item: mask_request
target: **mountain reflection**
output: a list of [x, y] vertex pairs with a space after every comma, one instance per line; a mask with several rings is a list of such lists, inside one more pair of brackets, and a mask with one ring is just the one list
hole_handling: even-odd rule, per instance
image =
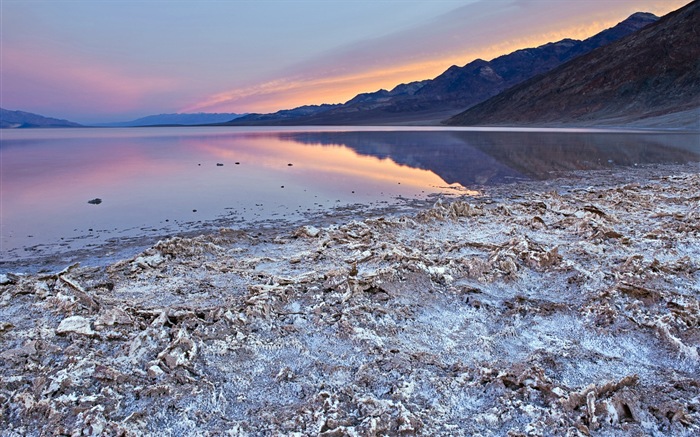
[[489, 132], [467, 131], [356, 131], [352, 132], [296, 132], [280, 133], [280, 138], [306, 144], [345, 146], [361, 154], [390, 159], [397, 163], [434, 172], [448, 183], [458, 183], [465, 186], [497, 184], [521, 179], [547, 179], [557, 172], [577, 170], [595, 170], [626, 166], [696, 162], [700, 160], [697, 134], [677, 133], [573, 132]]

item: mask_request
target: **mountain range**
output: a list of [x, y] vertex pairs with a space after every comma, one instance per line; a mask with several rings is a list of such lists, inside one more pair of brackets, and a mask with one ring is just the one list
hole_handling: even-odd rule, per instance
[[170, 114], [165, 114], [151, 115], [130, 121], [105, 123], [98, 124], [95, 126], [108, 127], [139, 127], [144, 126], [173, 125], [200, 125], [227, 122], [246, 114], [226, 113], [172, 113]]
[[[171, 114], [165, 114], [151, 115], [130, 121], [93, 124], [88, 126], [101, 127], [133, 127], [156, 126], [187, 126], [212, 124], [226, 122], [246, 114], [226, 113], [175, 113]], [[0, 128], [43, 128], [80, 127], [85, 126], [66, 120], [46, 117], [33, 113], [21, 111], [13, 111], [0, 108]]]
[[660, 119], [666, 124], [700, 128], [700, 2], [695, 1], [665, 16], [656, 22], [624, 38], [579, 57], [549, 72], [526, 81], [449, 119], [447, 125], [557, 125], [562, 123], [627, 125], [641, 121], [648, 126], [651, 120]]
[[[403, 124], [468, 126], [483, 125], [593, 126], [597, 125], [700, 128], [700, 0], [694, 1], [660, 19], [652, 14], [639, 12], [614, 26], [584, 40], [566, 39], [532, 48], [521, 49], [488, 61], [476, 59], [461, 67], [453, 65], [435, 78], [398, 85], [392, 89], [359, 94], [342, 104], [306, 105], [269, 114], [200, 113], [196, 114], [159, 114], [124, 122], [100, 124], [107, 127], [177, 125], [399, 125]], [[51, 127], [80, 127], [77, 123], [20, 111], [0, 110], [0, 128]]]
[[286, 110], [271, 114], [251, 114], [226, 123], [233, 125], [337, 125], [429, 123], [435, 124], [464, 110], [497, 95], [503, 91], [535, 76], [546, 73], [571, 60], [586, 54], [593, 50], [619, 40], [657, 21], [658, 17], [648, 13], [636, 13], [620, 23], [585, 40], [565, 39], [533, 48], [519, 50], [488, 61], [477, 59], [461, 67], [453, 66], [433, 79], [399, 85], [390, 91], [384, 90], [360, 94], [343, 104], [306, 107], [306, 111]]
[[83, 127], [79, 124], [61, 119], [46, 117], [32, 113], [20, 111], [16, 111], [0, 108], [0, 128], [46, 128], [69, 127]]

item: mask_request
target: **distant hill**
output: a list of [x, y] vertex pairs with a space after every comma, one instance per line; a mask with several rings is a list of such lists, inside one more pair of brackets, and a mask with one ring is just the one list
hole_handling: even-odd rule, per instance
[[283, 111], [273, 114], [255, 114], [232, 121], [233, 125], [257, 124], [270, 125], [332, 125], [382, 124], [432, 121], [436, 124], [440, 121], [483, 101], [523, 81], [551, 70], [568, 61], [626, 36], [656, 21], [658, 17], [648, 13], [635, 13], [614, 27], [605, 30], [585, 40], [566, 39], [534, 48], [523, 49], [488, 61], [477, 59], [461, 67], [453, 66], [434, 79], [399, 85], [390, 91], [383, 90], [360, 94], [342, 105], [321, 105], [320, 110], [313, 113], [294, 117], [277, 115], [291, 111]]
[[51, 118], [28, 112], [7, 110], [0, 107], [0, 128], [51, 128], [74, 127], [83, 127], [79, 124], [61, 119]]
[[[449, 125], [513, 125], [575, 123], [580, 125], [593, 124], [626, 124], [645, 119], [663, 118], [669, 122], [700, 128], [700, 17], [700, 2], [696, 0], [682, 8], [665, 16], [653, 24], [625, 38], [573, 60], [543, 75], [531, 79], [448, 120]], [[678, 114], [678, 119], [674, 121], [673, 114]]]
[[198, 125], [213, 124], [227, 122], [242, 116], [242, 114], [230, 113], [174, 113], [170, 114], [162, 114], [146, 116], [135, 120], [122, 122], [104, 123], [98, 124], [95, 126], [110, 127], [134, 127], [145, 126], [168, 125]]
[[239, 124], [243, 125], [252, 124], [259, 124], [263, 125], [272, 122], [291, 120], [295, 120], [300, 118], [314, 116], [341, 106], [341, 104], [324, 104], [320, 105], [306, 105], [291, 109], [276, 111], [278, 112], [267, 114], [259, 114], [255, 113], [242, 116], [226, 124]]

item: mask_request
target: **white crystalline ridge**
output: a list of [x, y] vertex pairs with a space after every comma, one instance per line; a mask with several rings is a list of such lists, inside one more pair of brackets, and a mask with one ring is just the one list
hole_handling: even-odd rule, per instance
[[96, 333], [92, 329], [90, 320], [86, 319], [85, 317], [79, 316], [72, 316], [66, 318], [62, 320], [56, 330], [57, 334], [67, 334], [72, 333], [84, 335], [93, 335]]

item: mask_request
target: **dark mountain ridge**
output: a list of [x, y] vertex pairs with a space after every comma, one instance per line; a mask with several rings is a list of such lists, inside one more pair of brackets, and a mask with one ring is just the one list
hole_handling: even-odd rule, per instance
[[47, 117], [33, 113], [21, 111], [16, 111], [0, 108], [0, 128], [42, 128], [75, 127], [82, 127], [82, 125], [66, 120]]
[[341, 104], [323, 104], [319, 105], [306, 105], [291, 109], [281, 110], [274, 113], [264, 114], [255, 113], [246, 115], [224, 124], [229, 124], [250, 125], [257, 124], [264, 125], [269, 123], [282, 122], [315, 115], [341, 106]]
[[485, 100], [531, 77], [547, 72], [568, 61], [601, 46], [620, 39], [656, 21], [658, 17], [648, 13], [636, 13], [620, 23], [585, 40], [566, 39], [533, 48], [523, 49], [486, 61], [479, 58], [461, 67], [454, 65], [433, 79], [399, 85], [390, 91], [383, 90], [360, 94], [342, 105], [327, 105], [313, 113], [300, 116], [280, 116], [276, 114], [254, 114], [234, 120], [231, 124], [238, 125], [254, 124], [285, 125], [328, 125], [379, 124], [433, 121], [437, 122]]
[[[700, 3], [696, 0], [684, 7], [665, 16], [656, 22], [624, 38], [574, 59], [546, 73], [525, 81], [502, 93], [449, 119], [447, 125], [536, 125], [563, 123], [598, 124], [608, 119], [613, 123], [624, 124], [637, 120], [684, 112], [684, 117], [692, 116], [694, 108], [700, 107]], [[695, 128], [700, 127], [700, 112], [695, 111]]]
[[406, 84], [402, 84], [398, 85], [389, 91], [382, 89], [374, 92], [357, 94], [358, 95], [341, 106], [350, 106], [356, 104], [360, 104], [375, 103], [389, 100], [392, 98], [409, 96], [413, 96], [429, 82], [429, 80], [425, 80], [423, 81], [417, 81]]

